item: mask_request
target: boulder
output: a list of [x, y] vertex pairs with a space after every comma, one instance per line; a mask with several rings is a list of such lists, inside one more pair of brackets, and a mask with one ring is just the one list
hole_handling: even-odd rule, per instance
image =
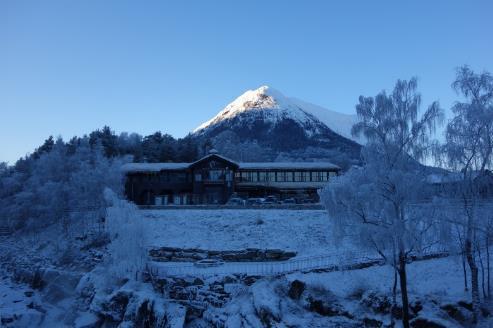
[[276, 294], [274, 290], [274, 286], [272, 282], [264, 280], [261, 280], [254, 284], [251, 289], [253, 302], [253, 305], [260, 320], [265, 327], [270, 327], [281, 321], [282, 312], [280, 306], [280, 300], [279, 295]]
[[310, 297], [308, 298], [309, 306], [309, 310], [317, 313], [320, 315], [329, 317], [336, 316], [342, 316], [351, 319], [355, 317], [352, 315], [343, 308], [343, 306], [335, 302], [327, 302], [321, 299], [315, 299]]
[[364, 294], [363, 295], [361, 300], [361, 304], [371, 309], [376, 313], [382, 314], [386, 314], [390, 313], [392, 307], [392, 303], [390, 298], [385, 295], [381, 295], [373, 291], [371, 291]]
[[284, 252], [282, 250], [274, 249], [272, 250], [266, 250], [265, 254], [265, 258], [268, 260], [279, 260], [282, 256]]
[[204, 281], [203, 280], [199, 278], [195, 278], [192, 284], [195, 285], [204, 285]]
[[301, 281], [297, 280], [294, 280], [291, 284], [288, 292], [288, 296], [292, 299], [297, 300], [299, 300], [302, 294], [305, 289], [305, 283]]
[[462, 307], [472, 312], [473, 310], [473, 306], [471, 302], [463, 301], [459, 301], [457, 304]]
[[444, 311], [453, 319], [459, 322], [460, 323], [465, 323], [470, 315], [468, 315], [463, 311], [469, 311], [458, 305], [454, 304], [447, 304], [440, 307], [443, 311]]
[[383, 322], [379, 320], [372, 318], [364, 318], [362, 321], [362, 326], [366, 328], [379, 328], [383, 326]]
[[287, 252], [283, 252], [280, 258], [280, 260], [288, 260], [296, 256], [297, 254], [296, 252], [288, 251]]
[[414, 319], [410, 322], [410, 326], [413, 328], [445, 328], [447, 327], [442, 324], [437, 322], [429, 318], [425, 318], [419, 317]]
[[129, 293], [122, 291], [118, 291], [110, 297], [108, 301], [102, 305], [102, 309], [101, 314], [102, 315], [111, 321], [117, 322], [121, 322], [125, 314], [128, 303], [131, 295]]
[[236, 256], [236, 259], [240, 262], [248, 262], [259, 261], [258, 257], [258, 253], [257, 250], [246, 250], [246, 251], [238, 253]]

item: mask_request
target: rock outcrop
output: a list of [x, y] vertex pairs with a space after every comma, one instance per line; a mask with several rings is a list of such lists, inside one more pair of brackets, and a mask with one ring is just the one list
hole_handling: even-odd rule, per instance
[[296, 256], [296, 252], [286, 251], [278, 249], [264, 249], [248, 248], [244, 250], [221, 250], [186, 249], [171, 247], [162, 247], [152, 249], [148, 252], [153, 261], [164, 262], [195, 262], [204, 259], [220, 259], [226, 262], [253, 262], [276, 261], [284, 261]]

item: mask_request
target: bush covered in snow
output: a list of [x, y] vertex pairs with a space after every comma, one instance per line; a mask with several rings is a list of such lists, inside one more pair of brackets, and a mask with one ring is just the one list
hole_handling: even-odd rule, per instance
[[111, 242], [109, 246], [110, 258], [110, 270], [112, 274], [119, 278], [137, 279], [145, 267], [146, 254], [144, 246], [144, 234], [143, 217], [138, 211], [136, 206], [124, 200], [119, 199], [117, 195], [109, 189], [105, 189], [104, 195], [108, 205], [106, 212], [106, 229], [109, 233]]

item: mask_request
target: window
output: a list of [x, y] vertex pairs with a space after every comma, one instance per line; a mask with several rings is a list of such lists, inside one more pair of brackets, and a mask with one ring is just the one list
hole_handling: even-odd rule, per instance
[[196, 175], [195, 173], [195, 181], [199, 182], [202, 181], [202, 175], [201, 173], [197, 173]]
[[321, 172], [321, 181], [328, 181], [328, 172], [327, 172], [323, 171], [325, 172]]
[[285, 181], [288, 182], [292, 182], [293, 180], [293, 172], [285, 172]]
[[266, 172], [259, 172], [259, 181], [267, 181], [267, 176]]
[[187, 175], [186, 173], [178, 172], [172, 172], [174, 173], [169, 173], [169, 180], [173, 182], [186, 182], [187, 180]]
[[276, 173], [274, 172], [268, 172], [267, 182], [268, 181], [275, 182], [276, 180]]
[[330, 178], [331, 177], [335, 177], [337, 174], [336, 172], [332, 171], [330, 172], [329, 173]]
[[209, 170], [209, 180], [214, 181], [218, 181], [222, 179], [223, 177], [223, 171], [221, 170]]
[[249, 172], [241, 172], [241, 181], [248, 181], [249, 176], [248, 173]]
[[296, 171], [298, 172], [294, 172], [294, 180], [295, 182], [299, 182], [303, 181], [302, 178], [303, 177], [302, 172]]
[[226, 181], [231, 182], [229, 181], [233, 181], [232, 180], [233, 173], [230, 171], [226, 171], [225, 176]]
[[276, 181], [279, 182], [284, 182], [285, 180], [285, 172], [277, 172], [277, 177]]
[[310, 173], [309, 171], [305, 171], [304, 173], [303, 171], [303, 180], [301, 181], [309, 182], [310, 180]]
[[248, 181], [252, 182], [256, 182], [258, 181], [258, 177], [257, 172], [249, 172], [249, 177]]

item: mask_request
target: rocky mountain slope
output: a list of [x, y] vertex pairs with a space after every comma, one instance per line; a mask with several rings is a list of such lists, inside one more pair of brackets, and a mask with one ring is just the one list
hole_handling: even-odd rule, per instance
[[[356, 118], [351, 116], [328, 111], [324, 113], [323, 108], [294, 99], [286, 97], [278, 91], [265, 85], [255, 90], [249, 90], [228, 105], [214, 117], [201, 125], [194, 130], [192, 135], [205, 143], [209, 142], [224, 155], [240, 161], [274, 161], [287, 160], [296, 161], [327, 160], [345, 167], [358, 162], [361, 145], [335, 132], [333, 128], [340, 127], [341, 132], [348, 136], [348, 128]], [[331, 123], [332, 129], [328, 126], [327, 122]]]

